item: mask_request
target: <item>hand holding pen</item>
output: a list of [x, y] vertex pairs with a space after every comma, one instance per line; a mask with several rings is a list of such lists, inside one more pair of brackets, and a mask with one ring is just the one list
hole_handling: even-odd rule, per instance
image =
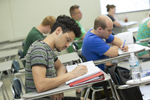
[[126, 43], [126, 38], [120, 48], [122, 51], [127, 52], [128, 50], [128, 46], [124, 43]]

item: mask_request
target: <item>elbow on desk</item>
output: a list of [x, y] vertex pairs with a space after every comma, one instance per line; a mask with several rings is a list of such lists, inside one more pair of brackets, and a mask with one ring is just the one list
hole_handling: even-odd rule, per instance
[[108, 54], [108, 57], [114, 57], [118, 56], [118, 51], [116, 51], [112, 52], [109, 56]]
[[40, 93], [46, 91], [44, 87], [39, 85], [40, 86], [36, 86], [36, 89], [38, 93]]

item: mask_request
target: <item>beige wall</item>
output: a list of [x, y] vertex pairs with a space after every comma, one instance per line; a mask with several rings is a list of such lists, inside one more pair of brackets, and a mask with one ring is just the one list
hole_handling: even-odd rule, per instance
[[[20, 38], [26, 37], [26, 36], [33, 26], [35, 26], [39, 25], [44, 18], [45, 17], [49, 15], [52, 15], [56, 17], [61, 14], [69, 15], [69, 10], [70, 6], [75, 4], [80, 5], [83, 15], [83, 17], [81, 21], [80, 21], [83, 26], [87, 32], [93, 25], [94, 19], [99, 15], [101, 14], [99, 0], [0, 0], [0, 41], [5, 41], [10, 39], [14, 40]], [[142, 11], [138, 12], [126, 13], [127, 16], [129, 21], [136, 21], [140, 22], [143, 18], [147, 17], [147, 15], [149, 11]], [[124, 18], [124, 14], [116, 14], [116, 16], [119, 20], [123, 20]], [[138, 24], [133, 26], [131, 27], [138, 26]]]

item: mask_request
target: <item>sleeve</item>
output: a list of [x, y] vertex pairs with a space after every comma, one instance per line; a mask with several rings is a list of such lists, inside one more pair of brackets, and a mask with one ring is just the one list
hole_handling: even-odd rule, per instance
[[106, 43], [111, 43], [114, 39], [114, 37], [111, 33], [109, 37], [108, 38], [107, 40], [106, 38]]
[[54, 62], [56, 62], [58, 58], [56, 53], [54, 51]]
[[47, 55], [46, 50], [43, 46], [36, 46], [31, 52], [30, 56], [31, 60], [31, 67], [37, 65], [43, 65], [47, 67], [48, 65], [48, 59]]
[[91, 51], [101, 56], [106, 52], [109, 50], [110, 46], [106, 43], [100, 38], [94, 38], [90, 45], [90, 48], [88, 48], [92, 50]]

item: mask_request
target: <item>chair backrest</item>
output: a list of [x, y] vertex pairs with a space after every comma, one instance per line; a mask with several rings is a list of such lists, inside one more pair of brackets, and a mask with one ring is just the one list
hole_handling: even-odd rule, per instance
[[24, 58], [23, 52], [20, 48], [18, 51], [18, 54], [20, 59], [23, 58]]
[[11, 88], [13, 95], [13, 99], [20, 99], [21, 97], [21, 93], [23, 95], [21, 84], [19, 79], [15, 78], [14, 78], [12, 82]]
[[18, 61], [17, 60], [13, 60], [12, 67], [12, 71], [13, 73], [17, 73], [20, 69], [20, 65]]
[[77, 52], [78, 52], [78, 48], [79, 50], [78, 45], [78, 44], [74, 42], [72, 42], [72, 45], [71, 45], [74, 51]]
[[133, 33], [129, 32], [122, 32], [124, 33], [119, 33], [114, 36], [117, 37], [121, 39], [123, 42], [126, 38], [126, 44], [133, 44], [134, 42], [133, 37]]

